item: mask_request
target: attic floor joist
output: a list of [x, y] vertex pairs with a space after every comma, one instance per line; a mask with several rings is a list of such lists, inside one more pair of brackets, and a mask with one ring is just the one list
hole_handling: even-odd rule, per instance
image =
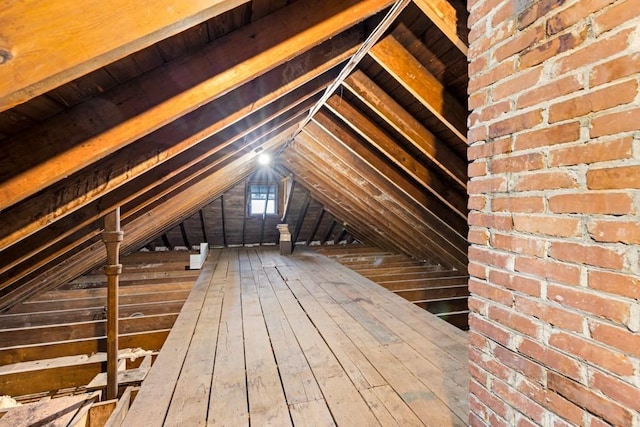
[[208, 263], [125, 419], [125, 425], [196, 425], [208, 422], [218, 425], [273, 425], [417, 425], [464, 426], [467, 418], [467, 339], [463, 332], [325, 257], [308, 251], [289, 257], [279, 256], [275, 248], [243, 249], [222, 249], [217, 264]]
[[[10, 395], [26, 402], [46, 396], [56, 395], [59, 389], [68, 389], [72, 392], [81, 392], [104, 368], [106, 341], [105, 307], [106, 303], [106, 278], [100, 270], [93, 272], [62, 284], [25, 301], [0, 316], [0, 393]], [[189, 265], [189, 252], [170, 252], [136, 253], [122, 258], [123, 268], [120, 284], [120, 349], [140, 348], [152, 352], [160, 351], [200, 272], [184, 268]]]

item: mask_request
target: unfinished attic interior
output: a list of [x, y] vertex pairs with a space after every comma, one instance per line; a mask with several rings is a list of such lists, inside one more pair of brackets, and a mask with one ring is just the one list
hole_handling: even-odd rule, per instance
[[467, 81], [466, 14], [463, 2], [271, 0], [202, 2], [192, 5], [135, 2], [102, 4], [55, 1], [52, 6], [14, 4], [0, 14], [2, 33], [10, 48], [1, 66], [0, 161], [1, 199], [0, 392], [21, 405], [1, 411], [3, 425], [27, 425], [57, 418], [57, 425], [251, 425], [412, 424], [464, 425], [467, 418], [467, 318], [466, 99]]
[[199, 2], [30, 0], [3, 4], [0, 15], [0, 426], [112, 426], [215, 425], [640, 426], [640, 143], [638, 121], [640, 19], [637, 0], [212, 0]]

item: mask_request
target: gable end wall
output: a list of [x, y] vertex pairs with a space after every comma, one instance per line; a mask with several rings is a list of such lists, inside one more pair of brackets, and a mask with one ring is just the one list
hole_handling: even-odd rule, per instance
[[469, 75], [469, 155], [470, 291], [470, 424], [474, 426], [598, 426], [611, 425], [640, 426], [640, 0], [469, 0], [470, 22]]

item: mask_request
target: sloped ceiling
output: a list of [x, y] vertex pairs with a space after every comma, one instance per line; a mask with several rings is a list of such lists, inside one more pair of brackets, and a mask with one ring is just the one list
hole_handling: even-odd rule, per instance
[[104, 263], [105, 253], [100, 237], [103, 215], [120, 206], [125, 239], [122, 251], [136, 250], [195, 213], [255, 171], [258, 150], [276, 155], [275, 169], [306, 189], [311, 198], [359, 240], [454, 268], [466, 270], [466, 85], [466, 4], [460, 0], [252, 0], [218, 0], [185, 2], [134, 0], [94, 1], [54, 0], [50, 2], [10, 2], [0, 13], [0, 310], [29, 295], [75, 277]]

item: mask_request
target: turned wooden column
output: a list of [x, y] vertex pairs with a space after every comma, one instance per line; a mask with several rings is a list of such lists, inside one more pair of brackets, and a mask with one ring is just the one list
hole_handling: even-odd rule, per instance
[[117, 398], [118, 390], [117, 376], [118, 356], [118, 295], [119, 275], [122, 271], [122, 266], [119, 262], [119, 250], [120, 244], [123, 239], [123, 233], [120, 228], [120, 209], [118, 208], [105, 216], [105, 229], [102, 235], [102, 239], [106, 246], [107, 258], [107, 262], [104, 270], [107, 276], [108, 289], [107, 296], [107, 400]]

